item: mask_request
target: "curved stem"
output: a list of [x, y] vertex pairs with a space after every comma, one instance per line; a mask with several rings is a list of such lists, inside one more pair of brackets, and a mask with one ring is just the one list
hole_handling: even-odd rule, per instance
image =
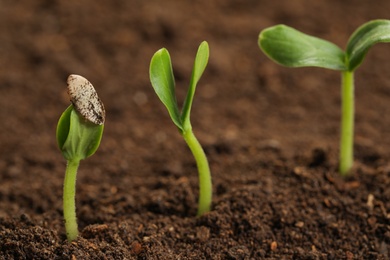
[[183, 132], [183, 136], [185, 140], [193, 154], [195, 158], [198, 170], [199, 176], [199, 195], [198, 210], [197, 215], [200, 216], [209, 211], [210, 211], [212, 199], [212, 187], [211, 176], [208, 161], [203, 149], [193, 133], [191, 129], [190, 129]]
[[342, 104], [341, 127], [340, 154], [340, 160], [339, 171], [342, 176], [346, 176], [349, 172], [352, 167], [353, 163], [353, 146], [354, 124], [354, 76], [353, 72], [349, 71], [342, 71]]
[[77, 238], [78, 234], [78, 228], [76, 214], [75, 196], [76, 188], [76, 180], [77, 172], [80, 160], [68, 160], [67, 165], [64, 182], [63, 193], [63, 211], [65, 223], [65, 227], [68, 241], [72, 241]]

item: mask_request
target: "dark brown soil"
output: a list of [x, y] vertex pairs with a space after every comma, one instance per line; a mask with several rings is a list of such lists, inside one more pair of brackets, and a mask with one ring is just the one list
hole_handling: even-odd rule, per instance
[[[258, 33], [268, 26], [284, 23], [310, 34], [330, 40], [343, 47], [351, 34], [358, 26], [371, 19], [389, 18], [390, 2], [386, 0], [276, 1], [139, 1], [18, 1], [4, 0], [0, 9], [0, 121], [0, 259], [389, 259], [390, 250], [390, 61], [390, 46], [385, 44], [374, 46], [356, 75], [355, 165], [352, 178], [342, 179], [337, 172], [340, 106], [340, 76], [338, 72], [312, 68], [289, 69], [278, 66], [263, 55], [257, 46]], [[107, 115], [102, 145], [95, 155], [80, 164], [77, 186], [77, 210], [80, 232], [79, 239], [69, 244], [66, 239], [62, 215], [62, 186], [66, 164], [56, 145], [55, 134], [57, 120], [70, 102], [66, 92], [66, 77], [73, 73], [83, 75], [93, 83], [106, 107]], [[214, 194], [212, 211], [201, 217], [195, 217], [198, 192], [197, 170], [191, 154], [150, 85], [148, 73], [149, 61], [155, 51], [162, 47], [167, 47], [172, 56], [180, 102], [185, 95], [194, 56], [199, 43], [204, 40], [210, 43], [210, 63], [198, 87], [192, 114], [193, 127], [209, 158], [213, 179]]]

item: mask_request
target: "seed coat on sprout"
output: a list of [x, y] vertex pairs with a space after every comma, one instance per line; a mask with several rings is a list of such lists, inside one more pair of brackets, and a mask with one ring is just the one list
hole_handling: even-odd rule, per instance
[[90, 82], [81, 76], [77, 75], [70, 75], [67, 80], [68, 88], [68, 93], [72, 103], [62, 114], [58, 121], [56, 132], [56, 137], [58, 145], [62, 154], [67, 161], [63, 190], [63, 212], [65, 228], [68, 241], [70, 242], [76, 239], [78, 235], [78, 227], [76, 213], [76, 203], [75, 199], [76, 189], [76, 177], [80, 161], [89, 157], [95, 153], [99, 146], [102, 138], [104, 127], [105, 112], [103, 104], [99, 98], [94, 88]]
[[96, 91], [91, 83], [85, 78], [81, 76], [72, 74], [68, 77], [67, 82], [68, 87], [67, 87], [70, 100], [78, 113], [84, 118], [89, 121], [95, 124], [99, 125], [103, 125], [105, 120], [105, 111], [104, 106], [102, 102], [99, 98]]

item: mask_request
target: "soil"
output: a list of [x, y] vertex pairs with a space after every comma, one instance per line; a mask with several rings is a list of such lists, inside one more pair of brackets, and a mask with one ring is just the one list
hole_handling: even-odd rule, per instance
[[[257, 38], [260, 30], [272, 25], [283, 23], [315, 36], [324, 38], [344, 47], [350, 35], [358, 26], [372, 19], [389, 18], [390, 2], [386, 0], [276, 1], [156, 1], [19, 1], [3, 0], [0, 12], [0, 121], [0, 259], [389, 259], [390, 249], [390, 108], [389, 45], [381, 44], [372, 48], [356, 74], [355, 165], [349, 178], [343, 178], [337, 173], [340, 111], [340, 72], [315, 68], [287, 69], [273, 63], [257, 47]], [[97, 90], [106, 107], [105, 133], [97, 154], [81, 162], [78, 174], [76, 199], [80, 236], [70, 244], [66, 239], [62, 214], [62, 187], [66, 163], [56, 144], [55, 131], [58, 118], [69, 104], [66, 88], [68, 74], [80, 74], [90, 80]], [[192, 123], [195, 134], [206, 151], [212, 172], [214, 192], [212, 211], [196, 218], [198, 190], [197, 170], [194, 159], [150, 85], [148, 73], [150, 58], [161, 46], [170, 50], [177, 82], [178, 101], [183, 102], [197, 46], [206, 39], [210, 46], [210, 62], [197, 88], [192, 113]]]

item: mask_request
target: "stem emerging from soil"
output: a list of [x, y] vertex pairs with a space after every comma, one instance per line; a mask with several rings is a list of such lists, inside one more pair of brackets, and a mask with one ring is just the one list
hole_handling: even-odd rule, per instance
[[198, 209], [197, 216], [200, 216], [209, 211], [210, 211], [212, 199], [212, 187], [211, 176], [208, 161], [203, 149], [193, 133], [191, 129], [182, 132], [184, 138], [195, 158], [199, 174], [199, 194]]
[[342, 104], [341, 127], [340, 155], [340, 160], [339, 171], [342, 176], [346, 176], [349, 172], [353, 164], [353, 142], [354, 120], [354, 76], [353, 72], [349, 71], [342, 71]]
[[78, 228], [76, 214], [75, 196], [76, 186], [76, 180], [77, 172], [79, 165], [80, 160], [69, 160], [67, 163], [67, 168], [66, 168], [64, 184], [63, 197], [63, 210], [65, 223], [65, 227], [68, 241], [70, 242], [77, 238], [78, 234]]

